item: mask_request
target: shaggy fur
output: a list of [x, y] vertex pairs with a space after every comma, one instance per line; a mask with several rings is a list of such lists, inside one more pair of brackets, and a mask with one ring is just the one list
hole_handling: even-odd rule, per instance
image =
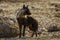
[[[24, 26], [23, 31], [23, 36], [25, 36], [25, 28], [28, 27], [32, 32], [33, 30], [32, 36], [31, 36], [32, 38], [35, 33], [37, 37], [38, 25], [37, 19], [36, 21], [34, 18], [33, 18], [29, 16], [26, 17], [28, 18], [17, 18], [17, 20], [19, 25], [20, 33], [22, 29], [22, 24]], [[21, 37], [21, 32], [20, 35]]]
[[28, 26], [31, 31], [33, 31], [32, 36], [31, 36], [32, 38], [35, 33], [37, 38], [38, 25], [38, 24], [37, 20], [29, 16], [27, 16]]
[[[19, 37], [21, 37], [22, 27], [23, 29], [23, 36], [25, 36], [25, 30], [27, 26], [31, 31], [33, 31], [32, 37], [35, 33], [37, 37], [38, 24], [38, 22], [33, 18], [29, 16], [30, 14], [31, 16], [30, 10], [29, 12], [28, 5], [26, 8], [24, 4], [23, 7], [20, 11], [19, 13], [18, 11], [17, 17], [17, 21], [19, 25], [20, 35]], [[29, 15], [27, 17], [26, 19], [25, 16], [25, 15]]]

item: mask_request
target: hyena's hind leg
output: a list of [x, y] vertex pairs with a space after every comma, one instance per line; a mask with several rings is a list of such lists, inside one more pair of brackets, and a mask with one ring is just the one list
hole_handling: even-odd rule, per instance
[[32, 38], [34, 35], [35, 34], [37, 38], [37, 32], [33, 32], [31, 36]]
[[32, 38], [34, 35], [34, 31], [31, 36]]
[[35, 32], [36, 38], [37, 36], [37, 32]]

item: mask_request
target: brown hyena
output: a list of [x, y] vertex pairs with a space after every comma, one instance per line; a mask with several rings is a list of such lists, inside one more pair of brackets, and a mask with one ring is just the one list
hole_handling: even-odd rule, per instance
[[26, 8], [24, 4], [23, 7], [23, 8], [19, 10], [19, 12], [17, 14], [17, 21], [19, 25], [20, 35], [19, 37], [21, 37], [21, 32], [23, 27], [23, 36], [25, 36], [25, 30], [27, 22], [26, 17], [25, 19], [25, 15], [31, 15], [30, 11], [27, 5]]
[[[33, 31], [32, 37], [35, 33], [37, 37], [38, 24], [37, 20], [36, 20], [30, 16], [28, 16], [32, 14], [30, 12], [27, 5], [27, 7], [24, 6], [26, 5], [23, 5], [23, 7], [20, 11], [19, 13], [18, 11], [17, 17], [17, 21], [19, 25], [20, 35], [19, 37], [21, 37], [22, 27], [23, 29], [23, 36], [25, 36], [25, 30], [27, 26], [31, 31]], [[27, 17], [24, 16], [28, 15], [27, 16]]]

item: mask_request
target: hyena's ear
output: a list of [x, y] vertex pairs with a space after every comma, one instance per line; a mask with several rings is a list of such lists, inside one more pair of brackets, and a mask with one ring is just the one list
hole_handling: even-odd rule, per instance
[[26, 8], [25, 5], [26, 4], [23, 4], [23, 8]]
[[29, 5], [27, 5], [26, 7], [27, 9]]

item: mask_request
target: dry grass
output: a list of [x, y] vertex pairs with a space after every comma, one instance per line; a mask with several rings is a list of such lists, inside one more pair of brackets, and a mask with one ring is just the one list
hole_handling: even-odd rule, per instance
[[[39, 28], [42, 28], [43, 27], [43, 28], [46, 28], [49, 27], [51, 24], [56, 24], [60, 28], [60, 18], [57, 17], [55, 17], [56, 14], [60, 12], [57, 12], [55, 11], [55, 7], [54, 6], [51, 6], [51, 3], [59, 3], [60, 2], [60, 0], [41, 0], [39, 2], [36, 2], [35, 0], [32, 2], [29, 1], [29, 2], [28, 1], [25, 2], [25, 1], [23, 0], [24, 2], [16, 2], [16, 3], [11, 3], [11, 2], [0, 2], [0, 8], [4, 10], [0, 13], [0, 16], [3, 16], [4, 15], [4, 16], [7, 16], [12, 18], [16, 18], [16, 15], [19, 9], [18, 8], [21, 8], [23, 4], [29, 5], [29, 8], [32, 14], [31, 16], [34, 18], [39, 22]], [[39, 36], [39, 38], [21, 38], [21, 40], [60, 40], [60, 33], [59, 32], [53, 32], [53, 33], [44, 32], [41, 34], [41, 36]], [[18, 38], [11, 38], [9, 39], [7, 38], [7, 39], [4, 38], [0, 40], [13, 40], [14, 39], [14, 40], [20, 40]], [[29, 34], [27, 33], [29, 35]], [[35, 2], [34, 1], [35, 1]]]

